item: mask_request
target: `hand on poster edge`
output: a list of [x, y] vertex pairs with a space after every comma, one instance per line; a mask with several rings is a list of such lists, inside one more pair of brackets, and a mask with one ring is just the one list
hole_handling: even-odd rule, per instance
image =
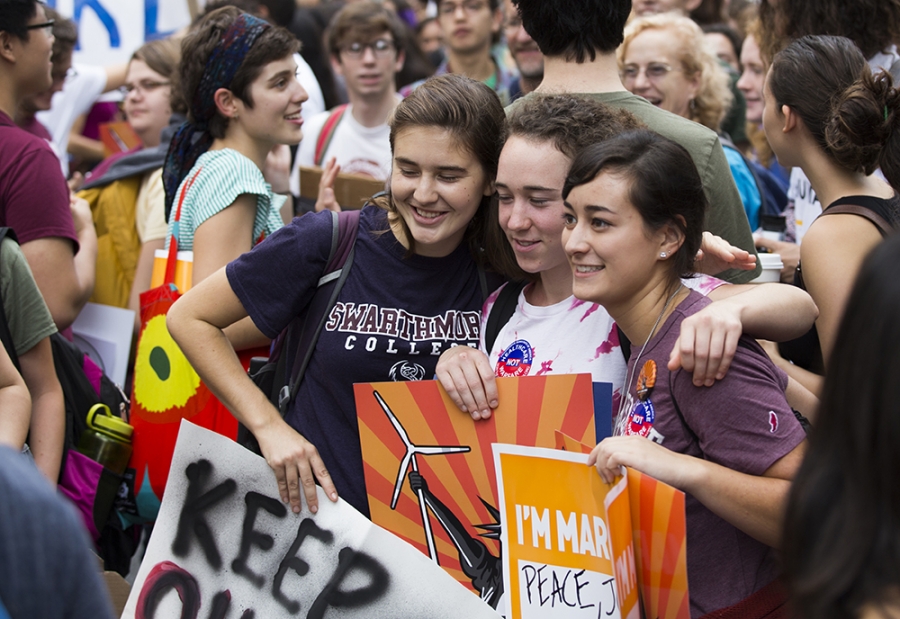
[[310, 510], [314, 515], [318, 510], [318, 505], [316, 485], [316, 479], [332, 502], [337, 502], [338, 495], [333, 482], [315, 446], [280, 419], [280, 426], [258, 432], [257, 438], [263, 455], [275, 474], [282, 502], [290, 503], [293, 513], [301, 512], [301, 486]]
[[644, 437], [638, 436], [618, 436], [606, 438], [592, 450], [587, 462], [588, 466], [595, 466], [605, 483], [613, 483], [616, 477], [621, 474], [620, 467], [629, 467], [678, 489], [683, 489], [690, 471], [689, 466], [697, 459], [670, 450]]
[[450, 348], [442, 354], [436, 367], [436, 376], [454, 403], [464, 412], [469, 412], [473, 420], [485, 420], [491, 418], [492, 410], [499, 405], [496, 378], [487, 356], [480, 350], [468, 346], [461, 345]]

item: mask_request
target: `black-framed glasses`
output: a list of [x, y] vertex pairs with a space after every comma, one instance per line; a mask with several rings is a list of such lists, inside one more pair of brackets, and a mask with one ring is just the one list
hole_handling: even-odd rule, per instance
[[364, 54], [366, 49], [371, 49], [373, 53], [376, 57], [383, 58], [388, 56], [394, 51], [395, 47], [394, 43], [387, 39], [378, 39], [369, 43], [354, 42], [347, 45], [342, 48], [342, 52], [353, 58], [361, 58]]
[[51, 19], [43, 23], [27, 25], [25, 29], [28, 30], [35, 30], [42, 29], [47, 36], [52, 36], [52, 30], [56, 20]]

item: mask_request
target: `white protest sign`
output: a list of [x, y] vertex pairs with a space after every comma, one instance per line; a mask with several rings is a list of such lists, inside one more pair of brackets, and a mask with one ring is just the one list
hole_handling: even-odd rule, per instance
[[64, 16], [74, 20], [79, 30], [79, 44], [75, 52], [75, 61], [83, 64], [103, 66], [127, 62], [134, 51], [147, 41], [163, 37], [190, 24], [189, 0], [50, 0], [46, 3]]
[[343, 501], [331, 503], [319, 489], [319, 512], [314, 516], [306, 509], [295, 515], [280, 501], [274, 474], [264, 460], [223, 437], [182, 420], [168, 483], [151, 539], [122, 617], [141, 619], [180, 617], [188, 619], [233, 617], [242, 619], [291, 617], [368, 618], [442, 617], [499, 618], [498, 614], [413, 547], [375, 525]]

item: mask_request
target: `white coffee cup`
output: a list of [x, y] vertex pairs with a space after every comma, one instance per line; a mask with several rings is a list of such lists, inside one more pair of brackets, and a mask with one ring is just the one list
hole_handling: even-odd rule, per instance
[[779, 282], [781, 273], [784, 266], [780, 255], [771, 253], [758, 253], [758, 260], [762, 267], [762, 271], [760, 275], [752, 281], [754, 283]]

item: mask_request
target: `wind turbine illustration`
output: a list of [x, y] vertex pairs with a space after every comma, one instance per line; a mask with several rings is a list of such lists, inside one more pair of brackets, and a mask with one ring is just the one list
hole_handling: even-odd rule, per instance
[[[406, 452], [400, 463], [398, 474], [391, 501], [391, 510], [395, 509], [407, 470], [411, 466], [413, 471], [419, 473], [416, 455], [441, 455], [470, 452], [471, 448], [467, 446], [422, 446], [413, 444], [408, 434], [396, 416], [379, 393], [374, 390], [373, 395], [388, 417], [406, 448]], [[417, 494], [428, 550], [429, 557], [437, 564], [439, 563], [433, 532], [423, 491], [420, 487]]]

